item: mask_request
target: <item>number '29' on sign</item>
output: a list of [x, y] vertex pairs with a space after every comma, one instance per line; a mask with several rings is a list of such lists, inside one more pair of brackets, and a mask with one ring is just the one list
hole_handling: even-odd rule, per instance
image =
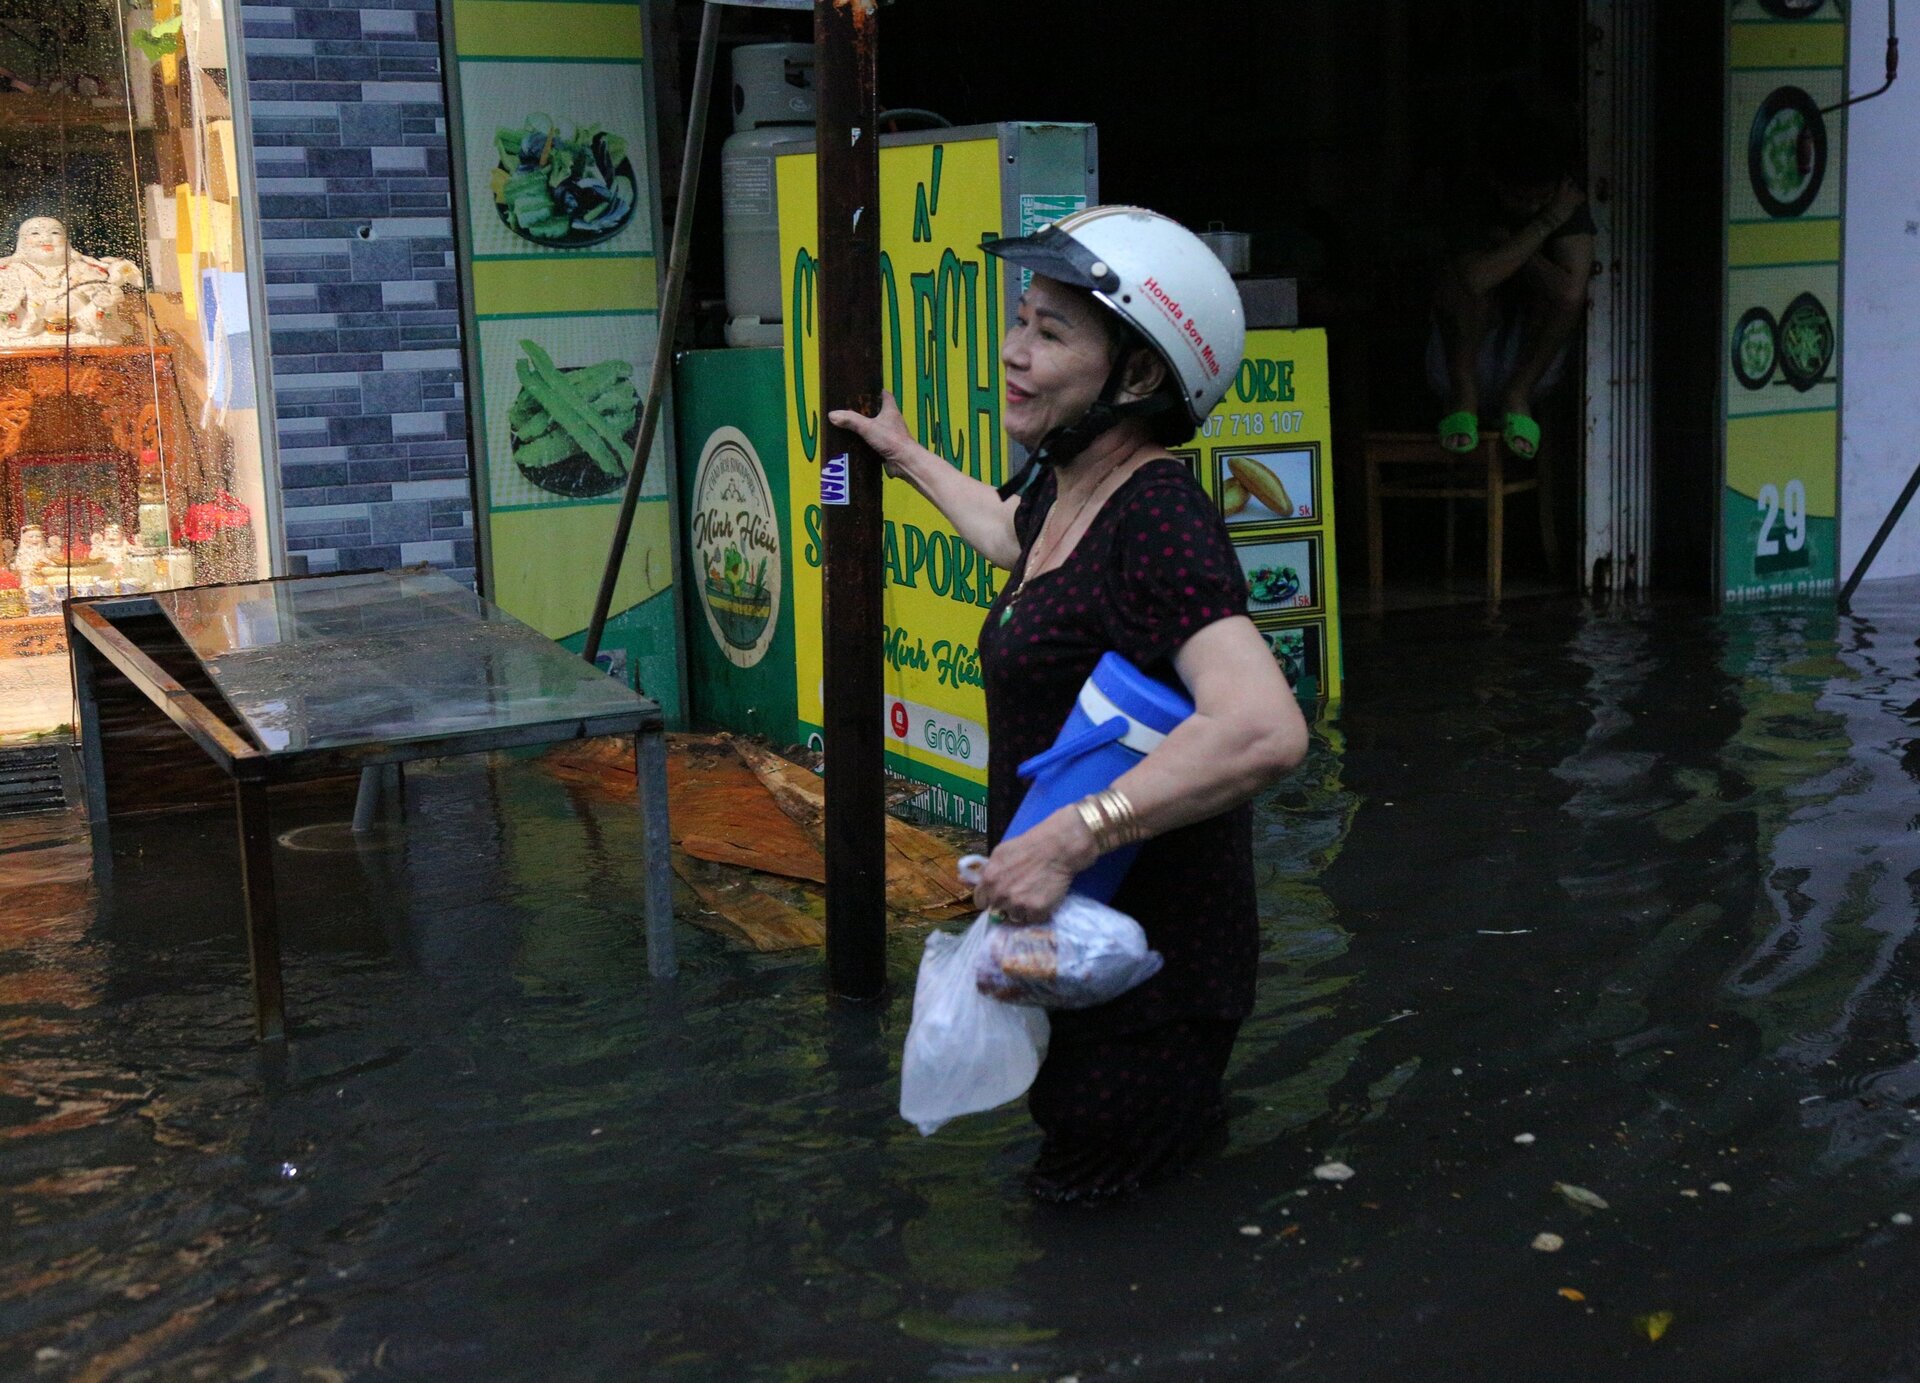
[[1808, 566], [1811, 558], [1807, 550], [1807, 501], [1805, 485], [1798, 479], [1789, 479], [1782, 488], [1770, 482], [1761, 487], [1756, 503], [1760, 516], [1754, 547], [1754, 571], [1757, 576]]

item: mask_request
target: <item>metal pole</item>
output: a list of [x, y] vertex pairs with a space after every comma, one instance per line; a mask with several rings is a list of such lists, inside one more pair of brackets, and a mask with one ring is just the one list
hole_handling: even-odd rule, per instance
[[658, 334], [649, 388], [614, 534], [587, 632], [583, 656], [591, 664], [599, 651], [647, 468], [670, 373], [673, 348], [684, 285], [703, 152], [720, 23], [720, 6], [710, 3], [703, 8], [669, 260], [658, 320]]
[[830, 994], [848, 1001], [879, 999], [885, 988], [885, 812], [882, 649], [883, 621], [881, 468], [876, 457], [853, 435], [826, 422], [829, 409], [848, 408], [871, 414], [878, 408], [882, 374], [879, 257], [879, 171], [876, 92], [877, 0], [817, 0], [815, 7], [819, 277], [824, 623], [826, 946]]
[[1851, 575], [1839, 593], [1837, 605], [1840, 613], [1848, 613], [1854, 593], [1920, 487], [1920, 468], [1916, 468]]

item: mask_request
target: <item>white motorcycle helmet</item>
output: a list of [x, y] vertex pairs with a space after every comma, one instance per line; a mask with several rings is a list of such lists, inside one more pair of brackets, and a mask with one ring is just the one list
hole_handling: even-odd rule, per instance
[[[1222, 399], [1235, 377], [1246, 347], [1244, 312], [1238, 290], [1224, 264], [1197, 236], [1167, 216], [1138, 207], [1113, 205], [1079, 210], [1031, 235], [987, 241], [983, 250], [1042, 276], [1088, 291], [1125, 322], [1160, 356], [1177, 384], [1190, 421], [1196, 428]], [[1086, 419], [1055, 432], [1036, 451], [1036, 460], [1063, 462], [1140, 405], [1111, 403], [1119, 382], [1117, 371]]]

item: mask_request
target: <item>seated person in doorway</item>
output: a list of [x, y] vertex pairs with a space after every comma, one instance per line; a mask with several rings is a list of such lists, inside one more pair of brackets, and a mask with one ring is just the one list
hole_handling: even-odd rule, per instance
[[1585, 308], [1595, 229], [1585, 191], [1576, 178], [1572, 141], [1560, 137], [1549, 123], [1509, 110], [1486, 145], [1484, 171], [1470, 203], [1461, 207], [1453, 256], [1442, 271], [1434, 302], [1434, 330], [1427, 357], [1428, 380], [1449, 406], [1438, 427], [1440, 445], [1452, 452], [1468, 452], [1478, 446], [1482, 410], [1494, 404], [1505, 444], [1518, 457], [1537, 455], [1541, 432], [1532, 412], [1536, 395], [1558, 382], [1570, 342]]

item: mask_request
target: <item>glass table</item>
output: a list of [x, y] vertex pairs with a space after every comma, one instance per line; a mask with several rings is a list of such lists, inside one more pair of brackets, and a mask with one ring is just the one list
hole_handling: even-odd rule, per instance
[[435, 570], [408, 570], [281, 579], [70, 601], [66, 615], [78, 697], [83, 783], [88, 819], [101, 843], [116, 812], [114, 755], [146, 753], [153, 727], [129, 733], [127, 703], [143, 697], [146, 718], [164, 717], [232, 781], [239, 822], [241, 864], [258, 1031], [263, 1040], [285, 1034], [268, 789], [275, 784], [362, 772], [389, 764], [601, 736], [634, 735], [643, 839], [644, 906], [650, 972], [660, 977], [674, 973], [663, 714], [658, 707]]

